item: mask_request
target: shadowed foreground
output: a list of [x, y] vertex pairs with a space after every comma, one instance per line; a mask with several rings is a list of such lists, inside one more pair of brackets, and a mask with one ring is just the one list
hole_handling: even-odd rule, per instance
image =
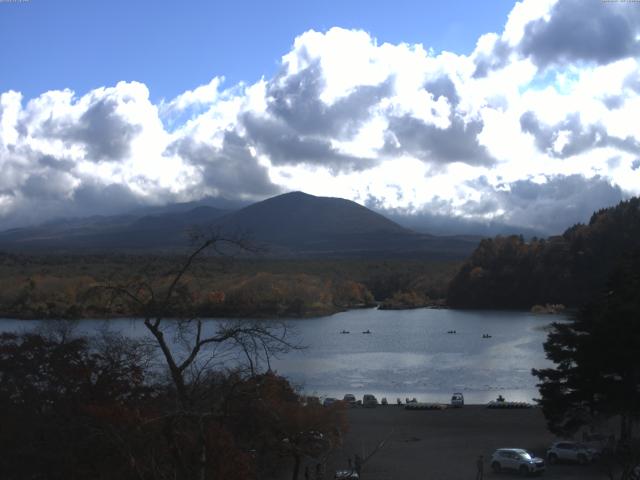
[[[522, 410], [493, 410], [478, 406], [466, 406], [461, 409], [452, 409], [441, 411], [409, 411], [397, 406], [390, 406], [373, 409], [351, 409], [348, 413], [350, 429], [345, 438], [343, 446], [330, 457], [325, 478], [331, 479], [336, 469], [345, 469], [349, 458], [353, 459], [356, 453], [365, 457], [370, 454], [379, 442], [386, 439], [385, 445], [364, 465], [361, 478], [368, 480], [454, 480], [475, 479], [477, 455], [483, 454], [485, 458], [485, 478], [518, 478], [517, 474], [506, 473], [494, 474], [490, 468], [489, 461], [494, 449], [501, 447], [518, 447], [533, 451], [537, 456], [542, 456], [555, 437], [547, 431], [542, 411], [537, 408]], [[574, 479], [603, 479], [607, 477], [596, 464], [591, 466], [565, 465], [548, 466], [543, 478]]]

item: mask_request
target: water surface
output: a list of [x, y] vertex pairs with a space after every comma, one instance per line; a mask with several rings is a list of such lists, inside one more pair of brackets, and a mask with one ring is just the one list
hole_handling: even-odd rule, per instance
[[[507, 400], [530, 401], [538, 395], [531, 369], [551, 365], [545, 358], [542, 344], [546, 338], [546, 328], [551, 322], [565, 320], [563, 316], [536, 315], [524, 312], [440, 310], [436, 309], [396, 310], [362, 309], [311, 319], [295, 319], [286, 321], [293, 332], [292, 340], [307, 348], [286, 354], [272, 362], [272, 367], [287, 377], [305, 393], [342, 398], [345, 393], [353, 393], [360, 397], [367, 392], [393, 401], [397, 398], [416, 397], [422, 401], [447, 401], [454, 391], [462, 391], [468, 403], [484, 403], [502, 394]], [[77, 322], [77, 331], [90, 333], [105, 327], [132, 337], [147, 337], [148, 333], [140, 320], [119, 319], [107, 321], [84, 320]], [[0, 329], [6, 331], [34, 328], [41, 321], [29, 322], [8, 319], [0, 321]], [[209, 327], [213, 329], [219, 320], [210, 320]], [[482, 338], [482, 334], [489, 334], [492, 338]], [[340, 334], [345, 329], [350, 334]], [[371, 334], [362, 334], [369, 329]]]
[[[309, 392], [340, 397], [346, 393], [372, 393], [392, 399], [408, 397], [428, 401], [447, 401], [453, 391], [463, 392], [468, 402], [483, 403], [496, 398], [499, 393], [509, 400], [530, 401], [538, 395], [531, 369], [552, 365], [545, 358], [542, 344], [546, 338], [546, 327], [553, 321], [564, 320], [563, 316], [543, 316], [521, 312], [418, 309], [399, 311], [365, 310], [351, 311], [315, 320], [295, 320], [291, 322], [309, 348], [301, 352], [293, 352], [276, 362], [276, 367]], [[455, 330], [457, 334], [448, 334], [448, 330]], [[492, 338], [483, 338], [482, 334], [489, 334]], [[352, 333], [339, 334], [344, 329]], [[362, 334], [369, 329], [372, 334]]]

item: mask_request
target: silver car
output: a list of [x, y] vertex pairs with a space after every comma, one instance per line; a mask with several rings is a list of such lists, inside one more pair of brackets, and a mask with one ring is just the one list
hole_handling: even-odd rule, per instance
[[577, 442], [567, 441], [561, 441], [553, 444], [547, 451], [547, 458], [549, 463], [553, 464], [559, 461], [576, 462], [580, 464], [586, 464], [592, 462], [596, 456], [596, 450], [592, 449], [585, 445]]
[[495, 451], [491, 458], [491, 468], [496, 472], [500, 472], [504, 470], [509, 470], [516, 471], [524, 476], [531, 474], [542, 473], [545, 471], [545, 463], [543, 459], [534, 456], [525, 450], [516, 448], [500, 448]]
[[357, 480], [360, 478], [359, 477], [358, 473], [354, 470], [340, 470], [335, 472], [334, 479], [337, 480]]

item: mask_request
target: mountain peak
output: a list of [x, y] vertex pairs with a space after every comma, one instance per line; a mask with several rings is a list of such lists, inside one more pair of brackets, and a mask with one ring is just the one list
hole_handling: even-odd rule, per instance
[[286, 197], [290, 198], [297, 197], [311, 197], [318, 198], [315, 196], [302, 191], [292, 191], [271, 198]]
[[277, 201], [306, 201], [310, 200], [328, 198], [333, 198], [331, 197], [323, 197], [317, 196], [301, 191], [292, 191], [275, 196], [264, 200], [264, 202]]
[[346, 255], [378, 252], [387, 255], [406, 255], [410, 252], [445, 252], [449, 255], [468, 254], [475, 245], [468, 242], [457, 242], [452, 248], [451, 241], [433, 239], [426, 235], [420, 235], [353, 201], [341, 198], [314, 196], [298, 190], [276, 196], [235, 211], [225, 211], [197, 202], [180, 205], [174, 209], [168, 207], [144, 216], [133, 216], [115, 220], [110, 218], [100, 219], [85, 225], [52, 225], [0, 233], [0, 247], [14, 250], [35, 249], [64, 251], [167, 250], [188, 245], [186, 233], [192, 226], [215, 227], [227, 232], [240, 232], [259, 245], [266, 245], [275, 252], [294, 252], [308, 254], [333, 254]]
[[292, 236], [295, 230], [295, 236], [323, 237], [337, 235], [364, 234], [378, 232], [408, 233], [408, 231], [394, 222], [379, 214], [374, 212], [355, 202], [340, 198], [315, 196], [299, 191], [294, 191], [264, 200], [240, 210], [231, 216], [237, 225], [265, 234], [268, 230], [270, 238], [274, 235], [279, 238]]

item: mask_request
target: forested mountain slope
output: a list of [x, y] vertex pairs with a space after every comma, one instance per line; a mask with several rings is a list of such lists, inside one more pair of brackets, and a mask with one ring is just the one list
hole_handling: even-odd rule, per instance
[[578, 224], [566, 230], [562, 235], [525, 242], [521, 236], [498, 237], [482, 241], [451, 282], [448, 295], [448, 302], [451, 306], [469, 308], [529, 308], [534, 304], [560, 303], [569, 306], [579, 306], [604, 287], [607, 276], [618, 262], [624, 261], [626, 255], [640, 248], [640, 198], [632, 198], [615, 206], [595, 212], [587, 225]]

